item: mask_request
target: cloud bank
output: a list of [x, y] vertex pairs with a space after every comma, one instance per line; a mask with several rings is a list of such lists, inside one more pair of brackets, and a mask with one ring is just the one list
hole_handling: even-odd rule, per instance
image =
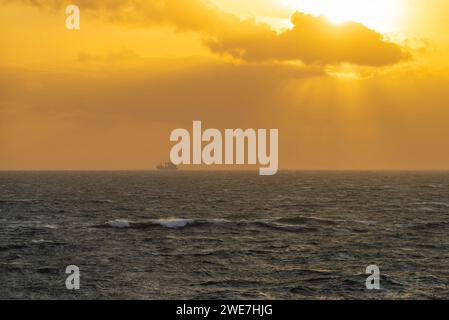
[[[134, 0], [78, 0], [77, 4], [82, 11], [113, 23], [144, 27], [169, 26], [179, 31], [191, 31], [201, 33], [204, 43], [213, 53], [230, 56], [237, 59], [249, 62], [284, 61], [300, 61], [309, 65], [334, 65], [344, 63], [366, 66], [383, 66], [392, 65], [411, 58], [409, 53], [399, 45], [385, 40], [383, 35], [359, 23], [349, 22], [339, 25], [331, 23], [325, 18], [297, 12], [290, 18], [294, 28], [280, 33], [274, 32], [267, 24], [257, 23], [252, 19], [241, 19], [235, 15], [223, 12], [201, 0], [158, 0], [154, 1]], [[64, 0], [0, 0], [0, 3], [20, 3], [39, 7], [45, 9], [62, 9], [68, 3]]]

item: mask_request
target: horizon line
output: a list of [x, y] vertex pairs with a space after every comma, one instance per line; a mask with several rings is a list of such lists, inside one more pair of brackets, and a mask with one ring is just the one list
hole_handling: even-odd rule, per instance
[[[149, 172], [168, 172], [172, 173], [181, 172], [199, 172], [197, 173], [206, 172], [258, 172], [258, 169], [180, 169], [173, 171], [162, 171], [155, 169], [0, 169], [0, 172]], [[398, 169], [390, 168], [382, 168], [350, 169], [315, 168], [310, 169], [279, 169], [278, 172], [350, 172], [449, 172], [449, 168], [426, 169], [414, 169], [402, 168]]]

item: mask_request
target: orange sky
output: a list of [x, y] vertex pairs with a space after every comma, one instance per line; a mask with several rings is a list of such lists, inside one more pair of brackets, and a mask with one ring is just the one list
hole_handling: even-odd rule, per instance
[[0, 0], [0, 170], [99, 169], [150, 169], [157, 163], [168, 159], [170, 147], [169, 133], [177, 127], [190, 128], [193, 120], [202, 120], [204, 127], [227, 128], [279, 128], [279, 156], [281, 169], [449, 169], [449, 21], [443, 16], [449, 8], [447, 0], [402, 0], [380, 1], [373, 8], [372, 1], [334, 0], [297, 1], [291, 0], [157, 0], [83, 0], [73, 1], [81, 8], [81, 31], [70, 31], [65, 28], [65, 1]]

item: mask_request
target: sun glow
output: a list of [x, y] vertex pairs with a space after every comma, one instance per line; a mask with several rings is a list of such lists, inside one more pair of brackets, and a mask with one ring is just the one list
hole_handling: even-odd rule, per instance
[[331, 21], [335, 23], [342, 23], [348, 21], [355, 21], [382, 32], [392, 32], [397, 31], [401, 15], [402, 3], [403, 0], [283, 0], [285, 5], [290, 8], [307, 13], [317, 15], [324, 15]]

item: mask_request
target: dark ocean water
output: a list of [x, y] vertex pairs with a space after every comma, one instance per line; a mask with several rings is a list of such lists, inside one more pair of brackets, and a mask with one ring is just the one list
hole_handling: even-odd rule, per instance
[[[260, 177], [257, 173], [121, 172], [27, 172], [2, 172], [0, 176], [0, 298], [159, 299], [191, 298], [206, 299], [236, 298], [267, 299], [359, 299], [449, 298], [449, 173], [379, 172], [375, 173], [337, 172], [280, 173], [272, 177]], [[381, 269], [381, 291], [368, 291], [365, 286], [365, 268], [373, 263]], [[65, 267], [74, 264], [81, 268], [81, 290], [70, 291], [65, 288]]]

